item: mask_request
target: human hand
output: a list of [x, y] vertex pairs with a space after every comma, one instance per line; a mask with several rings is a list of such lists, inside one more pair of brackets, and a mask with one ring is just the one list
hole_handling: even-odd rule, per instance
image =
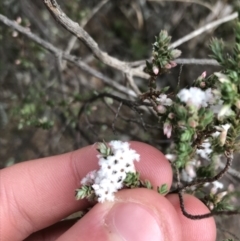
[[[76, 201], [74, 197], [74, 190], [79, 187], [79, 182], [88, 172], [97, 168], [97, 152], [94, 146], [88, 146], [79, 150], [66, 154], [20, 163], [0, 171], [0, 237], [2, 241], [50, 241], [54, 240], [63, 241], [69, 240], [74, 241], [117, 241], [124, 240], [129, 241], [158, 240], [184, 241], [188, 240], [203, 241], [216, 241], [216, 226], [213, 218], [194, 220], [184, 217], [180, 209], [177, 195], [172, 194], [164, 197], [152, 190], [142, 189], [121, 190], [116, 195], [115, 201], [95, 205], [83, 218], [76, 222], [72, 220], [60, 221], [67, 216], [75, 212], [89, 207], [87, 200]], [[136, 168], [141, 174], [141, 180], [148, 179], [155, 187], [166, 183], [170, 188], [172, 180], [172, 172], [170, 164], [158, 150], [146, 144], [137, 142], [131, 142], [131, 148], [135, 149], [140, 155], [140, 162], [136, 163]], [[203, 214], [208, 212], [208, 208], [193, 196], [184, 195], [185, 207], [190, 214]]]

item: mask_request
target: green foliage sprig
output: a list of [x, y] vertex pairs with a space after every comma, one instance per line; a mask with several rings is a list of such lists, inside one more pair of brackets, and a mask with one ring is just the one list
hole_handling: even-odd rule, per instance
[[[156, 85], [156, 78], [174, 66], [174, 59], [180, 55], [180, 51], [169, 48], [171, 38], [168, 36], [166, 30], [161, 32], [153, 45], [153, 49], [152, 62], [146, 62], [146, 72], [150, 73], [149, 84], [149, 90], [141, 96], [142, 100], [152, 103], [153, 108], [159, 119], [159, 125], [163, 127], [163, 132], [167, 138], [171, 138], [173, 143], [167, 155], [175, 168], [179, 176], [177, 191], [181, 197], [182, 190], [189, 188], [193, 188], [197, 191], [206, 184], [213, 183], [212, 192], [209, 198], [210, 208], [213, 214], [220, 210], [231, 210], [230, 200], [223, 196], [217, 194], [218, 189], [222, 188], [223, 184], [218, 181], [227, 171], [232, 163], [233, 157], [233, 153], [239, 150], [240, 121], [239, 123], [240, 109], [240, 22], [237, 22], [235, 29], [236, 34], [235, 43], [231, 54], [225, 54], [225, 45], [222, 40], [214, 39], [211, 41], [210, 46], [212, 53], [211, 57], [217, 60], [222, 67], [221, 71], [213, 73], [208, 76], [204, 71], [188, 88], [184, 88], [168, 94], [168, 86], [161, 90], [157, 90]], [[223, 157], [227, 158], [226, 165], [223, 170], [217, 173], [217, 166]], [[188, 183], [185, 186], [180, 188], [180, 180]], [[211, 215], [206, 214], [195, 218], [203, 218]], [[186, 216], [194, 218], [183, 210]], [[204, 165], [207, 160], [208, 164]], [[185, 205], [181, 205], [183, 209]]]

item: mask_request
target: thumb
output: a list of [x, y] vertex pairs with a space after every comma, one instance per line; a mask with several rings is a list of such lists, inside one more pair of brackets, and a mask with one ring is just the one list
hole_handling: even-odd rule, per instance
[[167, 240], [176, 241], [180, 241], [182, 236], [181, 231], [179, 218], [174, 208], [166, 198], [151, 190], [143, 189], [134, 189], [132, 190], [124, 190], [118, 193], [117, 193], [115, 202], [108, 202], [96, 205], [80, 220], [58, 239], [57, 241], [66, 240], [113, 241], [156, 241]]

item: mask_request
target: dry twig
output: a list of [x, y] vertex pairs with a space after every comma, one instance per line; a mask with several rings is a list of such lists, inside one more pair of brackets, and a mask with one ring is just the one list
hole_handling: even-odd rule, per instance
[[180, 39], [176, 41], [169, 46], [171, 48], [175, 48], [190, 40], [207, 31], [220, 25], [224, 23], [232, 20], [237, 18], [239, 13], [235, 12], [234, 13], [228, 16], [222, 18], [218, 20], [212, 22], [194, 31]]
[[[86, 18], [84, 18], [80, 24], [82, 28], [83, 27], [84, 28], [87, 24], [100, 9], [110, 0], [102, 0], [91, 12]], [[77, 40], [77, 37], [76, 36], [72, 36], [69, 41], [66, 49], [65, 52], [66, 53], [70, 54]], [[65, 69], [66, 65], [66, 62], [64, 62], [62, 68], [63, 69]]]
[[60, 49], [57, 48], [50, 43], [42, 39], [36, 35], [29, 31], [29, 29], [23, 27], [18, 24], [14, 21], [10, 20], [6, 17], [1, 14], [0, 15], [0, 22], [1, 22], [13, 29], [21, 33], [41, 46], [56, 56], [61, 56], [61, 58], [66, 60], [72, 63], [87, 73], [100, 79], [105, 83], [121, 92], [136, 98], [137, 95], [131, 90], [121, 85], [109, 78], [105, 76], [101, 73], [92, 68], [75, 56], [67, 54]]
[[200, 0], [148, 0], [146, 1], [153, 2], [179, 2], [192, 3], [200, 5], [207, 8], [211, 11], [212, 11], [212, 6], [210, 4], [202, 2], [202, 0], [198, 1]]
[[194, 181], [190, 183], [192, 185], [187, 185], [183, 187], [180, 187], [180, 176], [179, 171], [176, 167], [177, 181], [177, 191], [179, 199], [180, 205], [181, 210], [184, 216], [186, 216], [186, 217], [194, 220], [198, 220], [211, 217], [213, 216], [222, 215], [235, 215], [240, 214], [240, 211], [238, 210], [228, 210], [218, 211], [214, 211], [207, 213], [203, 214], [195, 215], [188, 213], [186, 209], [184, 204], [183, 191], [186, 187], [192, 186], [196, 186], [207, 182], [212, 182], [217, 180], [221, 178], [227, 172], [231, 165], [233, 160], [233, 154], [231, 153], [225, 153], [225, 154], [227, 158], [227, 162], [223, 170], [213, 177], [205, 178]]
[[109, 55], [101, 50], [98, 45], [92, 37], [76, 22], [75, 22], [68, 17], [62, 10], [57, 2], [58, 1], [44, 0], [43, 1], [49, 11], [53, 16], [56, 20], [58, 22], [66, 29], [80, 40], [85, 43], [87, 47], [91, 50], [95, 57], [105, 64], [121, 71], [127, 74], [131, 74], [132, 76], [136, 76], [147, 79], [149, 77], [148, 74], [133, 68], [126, 62], [121, 61]]

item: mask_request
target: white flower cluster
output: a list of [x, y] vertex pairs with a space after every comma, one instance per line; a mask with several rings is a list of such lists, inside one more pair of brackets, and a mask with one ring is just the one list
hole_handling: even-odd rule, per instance
[[212, 95], [212, 90], [213, 89], [209, 88], [206, 90], [205, 91], [199, 88], [195, 87], [191, 87], [190, 89], [182, 89], [177, 95], [180, 100], [188, 105], [191, 105], [196, 107], [197, 108], [206, 107], [210, 104], [212, 104], [215, 102], [215, 98], [213, 94]]
[[100, 169], [92, 171], [85, 176], [81, 181], [81, 185], [91, 185], [94, 190], [96, 195], [98, 198], [98, 202], [110, 201], [114, 201], [114, 193], [123, 187], [123, 182], [129, 172], [134, 173], [136, 172], [134, 164], [134, 161], [140, 161], [140, 156], [135, 150], [131, 149], [128, 142], [116, 141], [111, 141], [109, 144], [112, 151], [112, 155], [105, 157], [100, 154], [98, 156]]

